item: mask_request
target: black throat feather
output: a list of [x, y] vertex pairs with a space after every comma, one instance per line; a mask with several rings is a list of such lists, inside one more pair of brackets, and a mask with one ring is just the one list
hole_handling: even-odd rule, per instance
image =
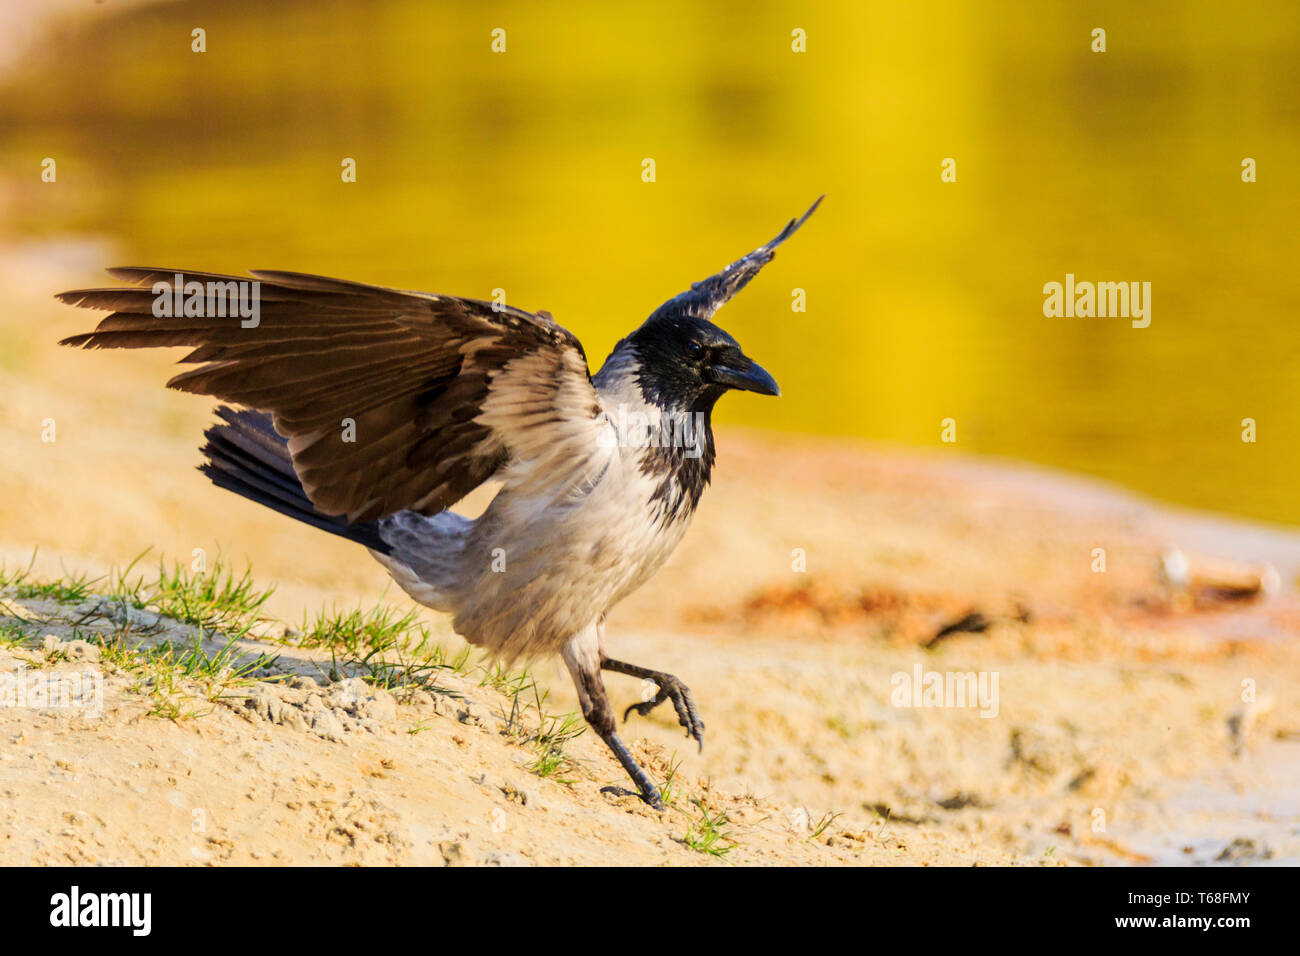
[[709, 345], [735, 345], [734, 340], [708, 322], [685, 316], [667, 316], [650, 320], [615, 348], [615, 356], [627, 350], [632, 359], [628, 369], [643, 401], [661, 414], [660, 427], [652, 432], [653, 439], [639, 449], [639, 470], [656, 482], [651, 500], [657, 522], [670, 524], [691, 517], [710, 480], [715, 454], [711, 417], [714, 404], [727, 389], [703, 379], [700, 362], [690, 357], [687, 346], [693, 339]]
[[640, 471], [657, 482], [650, 503], [657, 508], [657, 517], [660, 522], [670, 524], [690, 517], [695, 510], [705, 489], [709, 484], [716, 455], [711, 419], [712, 408], [722, 390], [709, 389], [686, 405], [675, 404], [659, 405], [663, 422], [670, 423], [659, 431], [659, 440], [650, 443], [641, 450]]

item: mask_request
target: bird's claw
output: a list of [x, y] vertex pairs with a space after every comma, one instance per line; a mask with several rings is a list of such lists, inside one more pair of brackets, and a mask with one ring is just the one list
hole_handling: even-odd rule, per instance
[[623, 721], [626, 722], [632, 712], [636, 711], [640, 716], [647, 716], [657, 706], [666, 700], [671, 700], [679, 720], [679, 724], [685, 728], [687, 737], [696, 739], [700, 753], [702, 753], [704, 725], [698, 714], [689, 688], [676, 678], [665, 673], [649, 678], [658, 684], [659, 690], [653, 699], [636, 704], [630, 705], [625, 711]]
[[653, 784], [649, 784], [647, 788], [634, 792], [618, 786], [605, 786], [600, 789], [600, 793], [607, 793], [617, 796], [636, 796], [642, 800], [654, 810], [661, 811], [666, 809], [664, 802], [658, 790]]

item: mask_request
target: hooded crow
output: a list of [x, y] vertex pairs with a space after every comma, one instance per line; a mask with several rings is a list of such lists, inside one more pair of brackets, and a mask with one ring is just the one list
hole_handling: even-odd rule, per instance
[[[550, 317], [498, 303], [379, 287], [299, 273], [253, 270], [254, 279], [165, 269], [113, 268], [108, 273], [130, 285], [62, 293], [64, 303], [110, 312], [94, 331], [65, 339], [60, 344], [88, 348], [191, 347], [181, 363], [197, 366], [170, 379], [168, 387], [222, 399], [217, 424], [206, 430], [201, 471], [217, 485], [293, 518], [364, 545], [414, 600], [451, 616], [458, 634], [508, 660], [559, 652], [574, 680], [584, 716], [624, 767], [646, 802], [661, 809], [660, 792], [620, 739], [600, 671], [647, 679], [659, 688], [653, 698], [627, 709], [643, 715], [670, 700], [687, 735], [702, 745], [704, 727], [689, 689], [673, 675], [606, 657], [603, 624], [609, 610], [653, 575], [681, 540], [710, 476], [715, 456], [710, 412], [728, 389], [778, 396], [778, 383], [710, 319], [762, 268], [817, 207], [820, 199], [772, 240], [663, 304], [617, 346], [593, 378], [579, 340]], [[490, 478], [502, 486], [481, 516], [474, 521], [447, 509]], [[240, 310], [225, 307], [232, 296], [243, 296]]]

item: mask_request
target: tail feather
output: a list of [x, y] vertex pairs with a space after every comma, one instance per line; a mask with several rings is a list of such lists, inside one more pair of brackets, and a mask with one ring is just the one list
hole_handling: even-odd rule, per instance
[[392, 549], [379, 535], [379, 522], [349, 523], [343, 515], [326, 515], [317, 510], [306, 495], [293, 467], [286, 440], [274, 430], [269, 415], [251, 410], [238, 410], [222, 405], [215, 411], [224, 424], [214, 425], [205, 431], [206, 442], [201, 451], [207, 460], [198, 468], [216, 485], [302, 522], [384, 553]]

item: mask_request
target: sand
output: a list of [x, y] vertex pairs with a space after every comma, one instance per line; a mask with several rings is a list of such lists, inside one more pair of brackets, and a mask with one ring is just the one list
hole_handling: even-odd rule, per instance
[[[934, 865], [1299, 862], [1300, 704], [1296, 704], [1299, 537], [1294, 531], [1171, 509], [1086, 478], [966, 456], [961, 447], [925, 452], [739, 430], [720, 424], [716, 478], [683, 545], [657, 577], [610, 616], [610, 653], [676, 674], [692, 687], [708, 729], [703, 754], [685, 740], [670, 711], [631, 720], [624, 733], [657, 779], [676, 766], [674, 806], [662, 815], [606, 787], [627, 785], [618, 766], [590, 732], [568, 743], [567, 784], [529, 772], [536, 710], [511, 721], [511, 698], [484, 681], [484, 663], [439, 675], [439, 694], [400, 700], [339, 700], [321, 655], [273, 640], [243, 643], [243, 651], [279, 653], [283, 667], [320, 683], [318, 690], [265, 681], [211, 704], [200, 685], [179, 688], [184, 717], [159, 716], [136, 676], [104, 667], [102, 716], [32, 707], [0, 708], [0, 863], [737, 864]], [[98, 281], [91, 267], [113, 257], [98, 243], [0, 248], [5, 313], [25, 317], [4, 327], [0, 429], [0, 557], [11, 570], [32, 560], [36, 577], [106, 573], [151, 548], [143, 564], [221, 555], [276, 590], [265, 612], [294, 626], [322, 609], [406, 605], [364, 551], [218, 491], [193, 470], [209, 404], [159, 387], [171, 370], [166, 355], [76, 353], [51, 344], [86, 325], [88, 315], [56, 305], [48, 292]], [[0, 672], [50, 675], [91, 665], [39, 649], [45, 635], [64, 643], [81, 611], [6, 593], [0, 626], [21, 621], [35, 641], [0, 653]], [[1199, 564], [1212, 557], [1247, 572], [1265, 560], [1279, 573], [1276, 594], [1234, 600], [1164, 584], [1158, 569], [1171, 546]], [[997, 678], [996, 706], [901, 706], [895, 692], [924, 674]], [[533, 666], [551, 714], [577, 709], [568, 680], [553, 660]], [[701, 822], [726, 815], [724, 856], [698, 852]], [[618, 709], [641, 699], [637, 681], [611, 674], [608, 683]], [[136, 641], [190, 640], [191, 632], [163, 621]], [[426, 610], [420, 620], [457, 651], [446, 621]], [[970, 629], [935, 635], [962, 619]]]
[[[1195, 600], [1159, 581], [1160, 552], [1203, 523], [1078, 479], [998, 463], [723, 431], [720, 476], [685, 544], [661, 575], [610, 618], [611, 653], [676, 673], [693, 688], [709, 730], [698, 754], [666, 709], [625, 727], [633, 747], [659, 780], [676, 766], [674, 806], [659, 815], [628, 793], [619, 767], [590, 732], [569, 743], [565, 783], [529, 772], [536, 708], [512, 721], [510, 696], [483, 683], [486, 664], [438, 676], [438, 693], [371, 700], [329, 677], [329, 659], [273, 640], [242, 642], [242, 651], [280, 653], [279, 680], [238, 688], [210, 703], [199, 685], [182, 690], [183, 717], [149, 716], [152, 702], [132, 674], [104, 667], [102, 715], [32, 707], [0, 709], [0, 811], [5, 815], [0, 863], [674, 864], [950, 865], [1277, 862], [1300, 859], [1291, 779], [1300, 763], [1300, 711], [1290, 694], [1300, 663], [1292, 636], [1298, 608], [1291, 576], [1276, 596], [1240, 601]], [[281, 583], [272, 609], [293, 621], [327, 603], [365, 605], [374, 590], [342, 583], [369, 559], [358, 549], [334, 549], [314, 532], [223, 498], [177, 460], [155, 479], [206, 505], [175, 518], [194, 525], [223, 521], [222, 507], [300, 556], [296, 578], [262, 568], [256, 542], [246, 542], [261, 584]], [[51, 644], [0, 654], [0, 671], [57, 674], [91, 666], [56, 650], [88, 608], [7, 596], [6, 608]], [[996, 700], [901, 707], [897, 689], [920, 673], [996, 675]], [[114, 484], [122, 509], [75, 496], [105, 525], [127, 525], [150, 504], [141, 491]], [[42, 551], [36, 565], [50, 574], [127, 561], [132, 545], [103, 555]], [[562, 671], [551, 661], [534, 665], [551, 713], [577, 707]], [[686, 838], [704, 815], [724, 820], [726, 854], [699, 853]], [[1287, 535], [1236, 526], [1238, 549], [1254, 540], [1285, 568]], [[13, 568], [40, 538], [18, 534], [8, 513], [4, 555]], [[612, 674], [607, 682], [619, 709], [641, 698], [637, 682]], [[978, 613], [985, 630], [953, 633], [926, 649], [943, 626]], [[132, 640], [190, 639], [190, 630], [165, 622]], [[424, 618], [454, 648], [446, 623], [427, 611]], [[1107, 548], [1107, 571], [1094, 571], [1093, 547]], [[1243, 703], [1243, 681], [1253, 681], [1258, 704]], [[318, 683], [287, 687], [284, 672]], [[177, 439], [175, 458], [193, 457]]]

